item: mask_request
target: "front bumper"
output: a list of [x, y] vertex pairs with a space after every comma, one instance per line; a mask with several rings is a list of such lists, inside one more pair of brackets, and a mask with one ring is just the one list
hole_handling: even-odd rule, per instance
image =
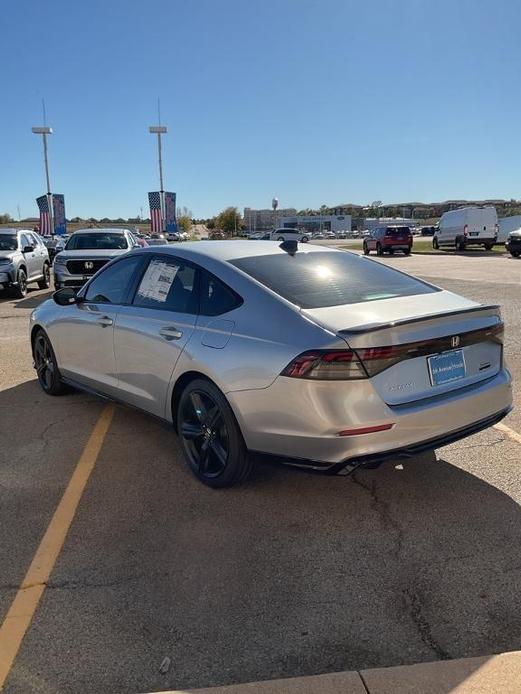
[[81, 288], [93, 275], [78, 275], [69, 273], [66, 267], [60, 266], [58, 267], [53, 267], [54, 277], [54, 282], [56, 287], [66, 287]]
[[9, 287], [16, 284], [16, 269], [11, 265], [7, 265], [3, 266], [0, 266], [0, 285], [4, 287]]
[[[492, 424], [495, 417], [502, 418], [512, 406], [511, 374], [504, 368], [494, 376], [476, 384], [439, 396], [402, 405], [388, 406], [375, 391], [369, 379], [349, 382], [336, 382], [331, 389], [332, 382], [306, 381], [280, 377], [268, 388], [262, 390], [233, 392], [226, 394], [238, 420], [248, 449], [276, 456], [280, 459], [315, 461], [323, 469], [337, 465], [342, 467], [352, 461], [368, 461], [400, 455], [405, 451], [414, 453], [459, 439]], [[391, 429], [370, 434], [339, 436], [338, 432], [347, 428], [394, 423]]]

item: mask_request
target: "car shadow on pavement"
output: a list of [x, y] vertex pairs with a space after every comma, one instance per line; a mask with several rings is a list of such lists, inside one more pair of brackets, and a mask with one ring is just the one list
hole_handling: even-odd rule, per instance
[[15, 308], [33, 309], [51, 297], [54, 291], [53, 289], [43, 291], [38, 289], [33, 289], [29, 288], [26, 297], [22, 299], [16, 299], [6, 290], [0, 290], [0, 302], [5, 302], [9, 301], [13, 303]]
[[[272, 466], [258, 466], [250, 482], [228, 490], [212, 490], [200, 484], [185, 467], [175, 434], [142, 414], [119, 407], [43, 600], [41, 611], [24, 643], [24, 672], [39, 672], [61, 692], [123, 692], [190, 688], [480, 655], [521, 648], [521, 614], [518, 590], [521, 568], [521, 513], [517, 502], [495, 486], [433, 454], [356, 473], [351, 477], [325, 477]], [[161, 673], [159, 667], [166, 656], [173, 666]], [[47, 635], [52, 634], [53, 649], [48, 648]]]

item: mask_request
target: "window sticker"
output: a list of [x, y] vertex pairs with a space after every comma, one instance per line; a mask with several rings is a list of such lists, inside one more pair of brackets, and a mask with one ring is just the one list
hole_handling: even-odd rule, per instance
[[138, 292], [138, 296], [146, 299], [164, 303], [167, 299], [170, 289], [180, 266], [173, 265], [161, 260], [155, 259], [149, 265], [142, 279]]

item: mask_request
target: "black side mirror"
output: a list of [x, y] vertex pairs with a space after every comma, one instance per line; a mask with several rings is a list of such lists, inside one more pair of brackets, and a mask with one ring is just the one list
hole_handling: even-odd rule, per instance
[[27, 245], [23, 247], [23, 251], [22, 251], [25, 255], [25, 253], [29, 253], [34, 251], [34, 246], [32, 245]]
[[65, 287], [58, 290], [53, 294], [53, 299], [58, 305], [62, 306], [66, 306], [83, 302], [83, 297], [78, 297], [74, 289], [70, 287]]

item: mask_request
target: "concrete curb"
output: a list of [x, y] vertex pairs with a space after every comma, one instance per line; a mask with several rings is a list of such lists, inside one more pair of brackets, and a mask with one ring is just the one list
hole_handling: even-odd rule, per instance
[[521, 694], [521, 650], [496, 655], [416, 664], [412, 665], [334, 673], [305, 677], [290, 678], [191, 690], [169, 690], [155, 694], [251, 694], [255, 693], [266, 694]]

